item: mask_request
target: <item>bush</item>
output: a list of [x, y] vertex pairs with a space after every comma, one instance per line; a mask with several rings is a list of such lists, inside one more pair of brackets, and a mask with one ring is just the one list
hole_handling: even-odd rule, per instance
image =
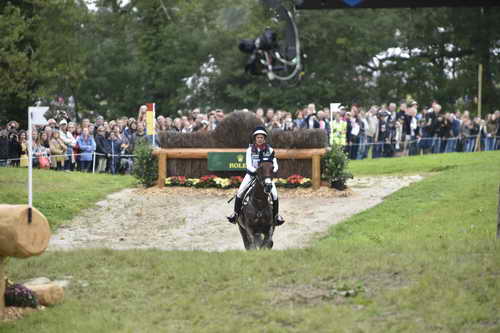
[[152, 155], [153, 149], [148, 142], [141, 142], [135, 147], [134, 152], [134, 163], [132, 173], [134, 177], [138, 179], [139, 183], [140, 183], [146, 187], [150, 187], [154, 184], [158, 177], [158, 171], [157, 158]]
[[323, 156], [322, 163], [322, 178], [328, 180], [330, 186], [343, 191], [346, 187], [346, 180], [354, 177], [350, 172], [346, 171], [348, 164], [349, 159], [346, 153], [342, 149], [339, 145], [333, 144], [330, 150]]

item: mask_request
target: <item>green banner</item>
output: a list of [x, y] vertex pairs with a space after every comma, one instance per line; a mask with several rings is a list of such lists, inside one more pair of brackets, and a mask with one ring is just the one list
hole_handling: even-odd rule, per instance
[[209, 152], [208, 155], [208, 171], [246, 171], [245, 153], [243, 152], [239, 153], [227, 152]]

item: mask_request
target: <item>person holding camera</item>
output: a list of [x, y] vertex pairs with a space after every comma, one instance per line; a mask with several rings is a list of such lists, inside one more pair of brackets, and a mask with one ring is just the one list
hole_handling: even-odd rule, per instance
[[19, 142], [18, 134], [14, 131], [9, 134], [8, 155], [9, 162], [8, 164], [13, 167], [19, 167], [20, 163], [21, 150], [21, 146]]

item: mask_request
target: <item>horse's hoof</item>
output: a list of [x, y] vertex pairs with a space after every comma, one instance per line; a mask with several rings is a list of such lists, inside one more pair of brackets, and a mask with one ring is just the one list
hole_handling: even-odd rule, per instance
[[235, 213], [231, 214], [231, 215], [227, 217], [228, 221], [233, 224], [236, 224], [237, 219], [238, 215]]
[[283, 217], [279, 216], [277, 216], [275, 220], [275, 226], [279, 226], [285, 223], [285, 221]]

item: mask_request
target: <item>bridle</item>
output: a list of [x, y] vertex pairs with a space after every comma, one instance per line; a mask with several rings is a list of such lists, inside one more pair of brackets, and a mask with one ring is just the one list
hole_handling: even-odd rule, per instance
[[263, 163], [272, 163], [272, 158], [271, 161], [268, 159], [263, 159], [260, 164], [259, 168], [256, 173], [255, 181], [257, 181], [263, 189], [266, 194], [270, 195], [272, 188], [272, 176], [263, 176], [259, 173], [259, 169], [263, 171]]

